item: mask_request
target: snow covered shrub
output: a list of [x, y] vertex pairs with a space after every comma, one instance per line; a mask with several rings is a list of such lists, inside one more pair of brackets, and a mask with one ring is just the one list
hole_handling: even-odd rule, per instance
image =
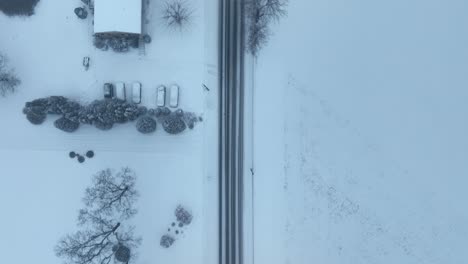
[[113, 128], [113, 123], [109, 123], [103, 122], [99, 120], [95, 120], [97, 121], [94, 121], [94, 125], [97, 129], [105, 131], [109, 130]]
[[0, 95], [5, 98], [8, 94], [12, 94], [16, 91], [16, 87], [21, 83], [20, 79], [18, 78], [13, 70], [9, 69], [7, 69], [7, 57], [4, 55], [0, 54]]
[[136, 127], [139, 132], [144, 134], [148, 134], [154, 132], [156, 129], [156, 122], [152, 117], [148, 116], [144, 116], [140, 118], [139, 118], [136, 124]]
[[169, 248], [175, 241], [175, 239], [171, 236], [166, 234], [162, 236], [160, 241], [160, 245], [165, 248]]
[[130, 261], [131, 253], [130, 248], [121, 244], [117, 244], [119, 245], [115, 245], [112, 250], [113, 250], [115, 257], [116, 260], [121, 262], [124, 263], [128, 263], [129, 259]]
[[143, 42], [147, 44], [151, 43], [152, 39], [148, 34], [144, 34], [142, 37], [143, 41], [145, 41]]
[[173, 113], [163, 119], [162, 124], [163, 128], [167, 133], [172, 134], [178, 134], [182, 132], [186, 129], [186, 125], [182, 119], [177, 115]]
[[68, 100], [68, 99], [62, 96], [50, 96], [48, 99], [48, 113], [51, 114], [55, 114], [59, 115], [63, 114], [62, 109], [64, 109], [64, 105], [67, 104]]
[[146, 115], [148, 112], [148, 111], [147, 107], [143, 106], [139, 106], [138, 108], [138, 112], [140, 116]]
[[127, 52], [129, 49], [129, 42], [124, 38], [112, 37], [114, 38], [109, 39], [108, 41], [108, 45], [116, 52]]
[[246, 3], [245, 10], [247, 18], [247, 30], [248, 32], [246, 45], [249, 52], [253, 55], [257, 55], [260, 49], [264, 47], [268, 41], [269, 37], [271, 34], [271, 23], [278, 21], [287, 14], [286, 8], [288, 1], [286, 0], [247, 0]]
[[180, 205], [176, 207], [175, 214], [177, 221], [184, 225], [189, 225], [192, 221], [193, 217], [191, 213], [186, 209], [182, 206]]
[[192, 15], [192, 11], [189, 7], [188, 3], [183, 0], [170, 0], [165, 3], [163, 18], [165, 22], [168, 27], [176, 28], [180, 29], [187, 24], [190, 20]]
[[107, 42], [105, 38], [101, 36], [97, 35], [95, 35], [93, 41], [93, 45], [97, 48], [103, 50], [107, 50]]
[[158, 107], [156, 110], [160, 109], [159, 110], [159, 116], [167, 116], [171, 114], [171, 110], [167, 107]]
[[26, 114], [26, 117], [29, 122], [33, 124], [38, 125], [42, 124], [44, 122], [46, 118], [46, 114], [43, 112], [37, 112], [31, 111]]
[[88, 15], [88, 13], [86, 9], [82, 7], [78, 7], [74, 9], [74, 13], [76, 14], [78, 18], [82, 19], [86, 19]]
[[56, 128], [65, 132], [71, 133], [77, 130], [78, 129], [80, 124], [77, 122], [72, 121], [64, 117], [61, 117], [54, 122], [54, 125]]
[[195, 123], [201, 121], [194, 113], [184, 113], [182, 118], [187, 125], [189, 129], [193, 129], [195, 125]]

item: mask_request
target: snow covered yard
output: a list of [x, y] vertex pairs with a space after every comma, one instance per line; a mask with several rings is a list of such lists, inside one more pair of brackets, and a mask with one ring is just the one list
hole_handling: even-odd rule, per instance
[[468, 256], [465, 248], [468, 242], [468, 218], [466, 185], [468, 146], [467, 104], [468, 92], [468, 37], [467, 3], [460, 1], [290, 1], [288, 17], [281, 22], [266, 49], [261, 51], [255, 70], [254, 125], [254, 240], [254, 263], [464, 263]]
[[[4, 216], [0, 222], [0, 247], [9, 249], [3, 253], [3, 259], [12, 262], [24, 263], [29, 262], [62, 263], [62, 259], [56, 257], [53, 250], [58, 240], [67, 233], [74, 232], [77, 213], [85, 187], [91, 183], [91, 176], [107, 167], [117, 171], [126, 165], [136, 172], [140, 198], [137, 205], [139, 212], [134, 221], [137, 228], [136, 233], [144, 239], [138, 250], [137, 264], [164, 262], [183, 263], [216, 263], [217, 217], [216, 148], [213, 135], [217, 130], [217, 95], [203, 90], [202, 83], [210, 85], [217, 84], [216, 74], [209, 74], [216, 66], [216, 26], [217, 16], [216, 1], [191, 1], [194, 16], [190, 26], [183, 32], [169, 31], [160, 20], [162, 1], [151, 1], [146, 28], [153, 40], [145, 49], [143, 57], [137, 49], [121, 54], [110, 51], [105, 52], [95, 49], [92, 43], [92, 19], [79, 20], [72, 10], [81, 5], [81, 1], [40, 0], [32, 17], [8, 17], [0, 13], [0, 51], [8, 55], [10, 64], [22, 80], [17, 93], [0, 99], [0, 118], [5, 122], [0, 131], [0, 164], [4, 173], [0, 176], [7, 189], [0, 194], [0, 203]], [[168, 85], [176, 83], [180, 86], [180, 108], [203, 116], [203, 122], [177, 136], [172, 136], [162, 131], [161, 125], [153, 135], [142, 135], [135, 128], [134, 123], [118, 125], [108, 132], [101, 131], [91, 126], [82, 126], [74, 134], [67, 134], [53, 127], [54, 116], [49, 116], [44, 124], [37, 126], [30, 124], [21, 112], [25, 102], [52, 95], [60, 95], [85, 103], [102, 98], [102, 84], [118, 81], [129, 84], [134, 81], [142, 82], [142, 105], [152, 108], [156, 107], [156, 87], [161, 84]], [[159, 245], [160, 239], [174, 220], [174, 210], [179, 203], [189, 208], [194, 215], [194, 221], [179, 235], [171, 234], [178, 239], [170, 249], [164, 249]], [[81, 164], [67, 156], [69, 151], [85, 152], [93, 149], [97, 155]], [[81, 61], [85, 55], [91, 58], [89, 71], [85, 71]]]

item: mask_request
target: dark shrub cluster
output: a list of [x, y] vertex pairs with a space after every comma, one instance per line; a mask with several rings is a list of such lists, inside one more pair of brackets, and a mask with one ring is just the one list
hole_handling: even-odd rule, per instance
[[173, 112], [167, 107], [161, 107], [154, 109], [148, 109], [144, 106], [140, 106], [117, 99], [110, 99], [96, 100], [85, 106], [83, 106], [77, 102], [66, 98], [62, 96], [52, 96], [50, 97], [37, 99], [26, 103], [23, 112], [30, 123], [37, 125], [41, 124], [45, 121], [47, 114], [62, 116], [54, 122], [54, 126], [62, 131], [71, 133], [77, 130], [81, 124], [92, 125], [101, 130], [110, 130], [116, 124], [121, 124], [137, 120], [136, 127], [139, 132], [146, 134], [154, 132], [156, 129], [157, 121], [161, 123], [164, 130], [170, 134], [178, 134], [184, 131], [188, 126], [191, 130], [194, 126], [194, 123], [199, 121], [193, 113], [186, 113], [179, 109]]
[[126, 52], [130, 50], [130, 48], [134, 48], [134, 49], [138, 48], [139, 42], [139, 38], [135, 35], [122, 36], [102, 35], [95, 35], [93, 43], [95, 47], [101, 50], [105, 51], [111, 48], [115, 52]]
[[55, 127], [66, 132], [73, 132], [77, 130], [81, 124], [93, 125], [97, 128], [103, 130], [108, 130], [112, 128], [115, 123], [123, 123], [136, 120], [141, 115], [142, 109], [133, 104], [128, 103], [124, 101], [116, 99], [102, 100], [97, 100], [86, 106], [83, 106], [76, 102], [61, 96], [50, 96], [52, 97], [37, 99], [26, 103], [23, 112], [32, 124], [42, 124], [45, 119], [47, 114], [58, 115], [63, 116], [54, 122]]

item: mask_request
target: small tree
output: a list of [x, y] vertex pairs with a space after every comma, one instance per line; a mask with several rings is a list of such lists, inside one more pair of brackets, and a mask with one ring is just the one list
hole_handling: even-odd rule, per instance
[[247, 41], [247, 48], [251, 54], [255, 56], [258, 54], [259, 50], [265, 46], [271, 34], [271, 30], [270, 26], [272, 22], [276, 22], [287, 14], [286, 8], [288, 1], [286, 0], [247, 0], [245, 8], [247, 15], [248, 24], [247, 27], [248, 32]]
[[192, 11], [189, 7], [188, 3], [183, 0], [172, 0], [166, 2], [164, 10], [163, 18], [165, 21], [167, 26], [175, 28], [181, 28], [187, 24], [190, 20], [192, 15]]
[[114, 176], [109, 169], [101, 171], [94, 176], [93, 181], [93, 186], [86, 188], [84, 200], [85, 208], [79, 210], [78, 225], [83, 229], [73, 234], [69, 234], [60, 240], [55, 249], [56, 255], [67, 259], [67, 263], [84, 264], [108, 264], [113, 260], [128, 264], [134, 254], [131, 250], [135, 248], [140, 244], [141, 239], [134, 236], [134, 227], [125, 225], [125, 221], [135, 215], [137, 211], [134, 207], [138, 194], [135, 188], [136, 175], [128, 168], [124, 168]]
[[15, 92], [17, 87], [21, 82], [13, 70], [8, 70], [7, 67], [7, 57], [4, 55], [0, 54], [0, 96], [5, 97], [9, 94], [11, 94]]

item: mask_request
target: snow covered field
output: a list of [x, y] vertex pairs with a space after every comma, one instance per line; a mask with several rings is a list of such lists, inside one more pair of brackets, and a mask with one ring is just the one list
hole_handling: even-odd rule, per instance
[[467, 106], [468, 90], [468, 5], [466, 1], [410, 1], [290, 1], [288, 17], [279, 24], [267, 48], [262, 51], [255, 67], [254, 122], [254, 263], [337, 263], [465, 263], [468, 255], [465, 248], [468, 243], [467, 175], [468, 139]]
[[[4, 121], [0, 133], [0, 164], [3, 172], [0, 177], [6, 189], [0, 193], [0, 205], [2, 209], [0, 248], [9, 249], [1, 252], [3, 261], [18, 263], [36, 262], [45, 263], [63, 263], [54, 254], [53, 248], [64, 234], [75, 231], [76, 218], [85, 187], [91, 183], [91, 176], [100, 170], [107, 168], [118, 170], [125, 165], [136, 171], [138, 189], [141, 195], [138, 205], [139, 212], [136, 217], [137, 235], [142, 236], [143, 242], [138, 251], [138, 263], [215, 263], [217, 259], [217, 171], [217, 101], [216, 88], [207, 93], [202, 87], [202, 83], [214, 88], [217, 83], [217, 0], [195, 0], [190, 2], [194, 12], [191, 25], [182, 32], [167, 30], [161, 19], [162, 1], [151, 1], [148, 12], [148, 22], [144, 27], [153, 42], [145, 47], [145, 55], [141, 55], [138, 49], [122, 54], [97, 50], [92, 44], [92, 19], [79, 20], [72, 10], [81, 5], [81, 1], [42, 0], [38, 4], [32, 17], [8, 17], [0, 13], [0, 51], [8, 55], [10, 65], [15, 68], [22, 82], [16, 93], [6, 98], [0, 98], [0, 119]], [[132, 123], [117, 126], [105, 133], [91, 126], [81, 126], [77, 132], [68, 134], [53, 128], [55, 117], [49, 116], [45, 123], [39, 126], [32, 126], [21, 112], [25, 102], [50, 95], [60, 95], [84, 102], [102, 98], [102, 83], [117, 81], [130, 82], [139, 81], [143, 87], [143, 105], [156, 108], [156, 87], [161, 84], [169, 85], [175, 83], [180, 85], [180, 107], [203, 117], [203, 122], [197, 124], [194, 130], [188, 130], [177, 136], [170, 136], [159, 126], [153, 135], [141, 135]], [[174, 220], [174, 210], [179, 203], [193, 211], [194, 220], [170, 249], [161, 248], [158, 241]], [[84, 153], [88, 150], [94, 150], [97, 156], [81, 164], [67, 156], [69, 151]], [[85, 55], [91, 58], [89, 71], [85, 71], [81, 61]]]

